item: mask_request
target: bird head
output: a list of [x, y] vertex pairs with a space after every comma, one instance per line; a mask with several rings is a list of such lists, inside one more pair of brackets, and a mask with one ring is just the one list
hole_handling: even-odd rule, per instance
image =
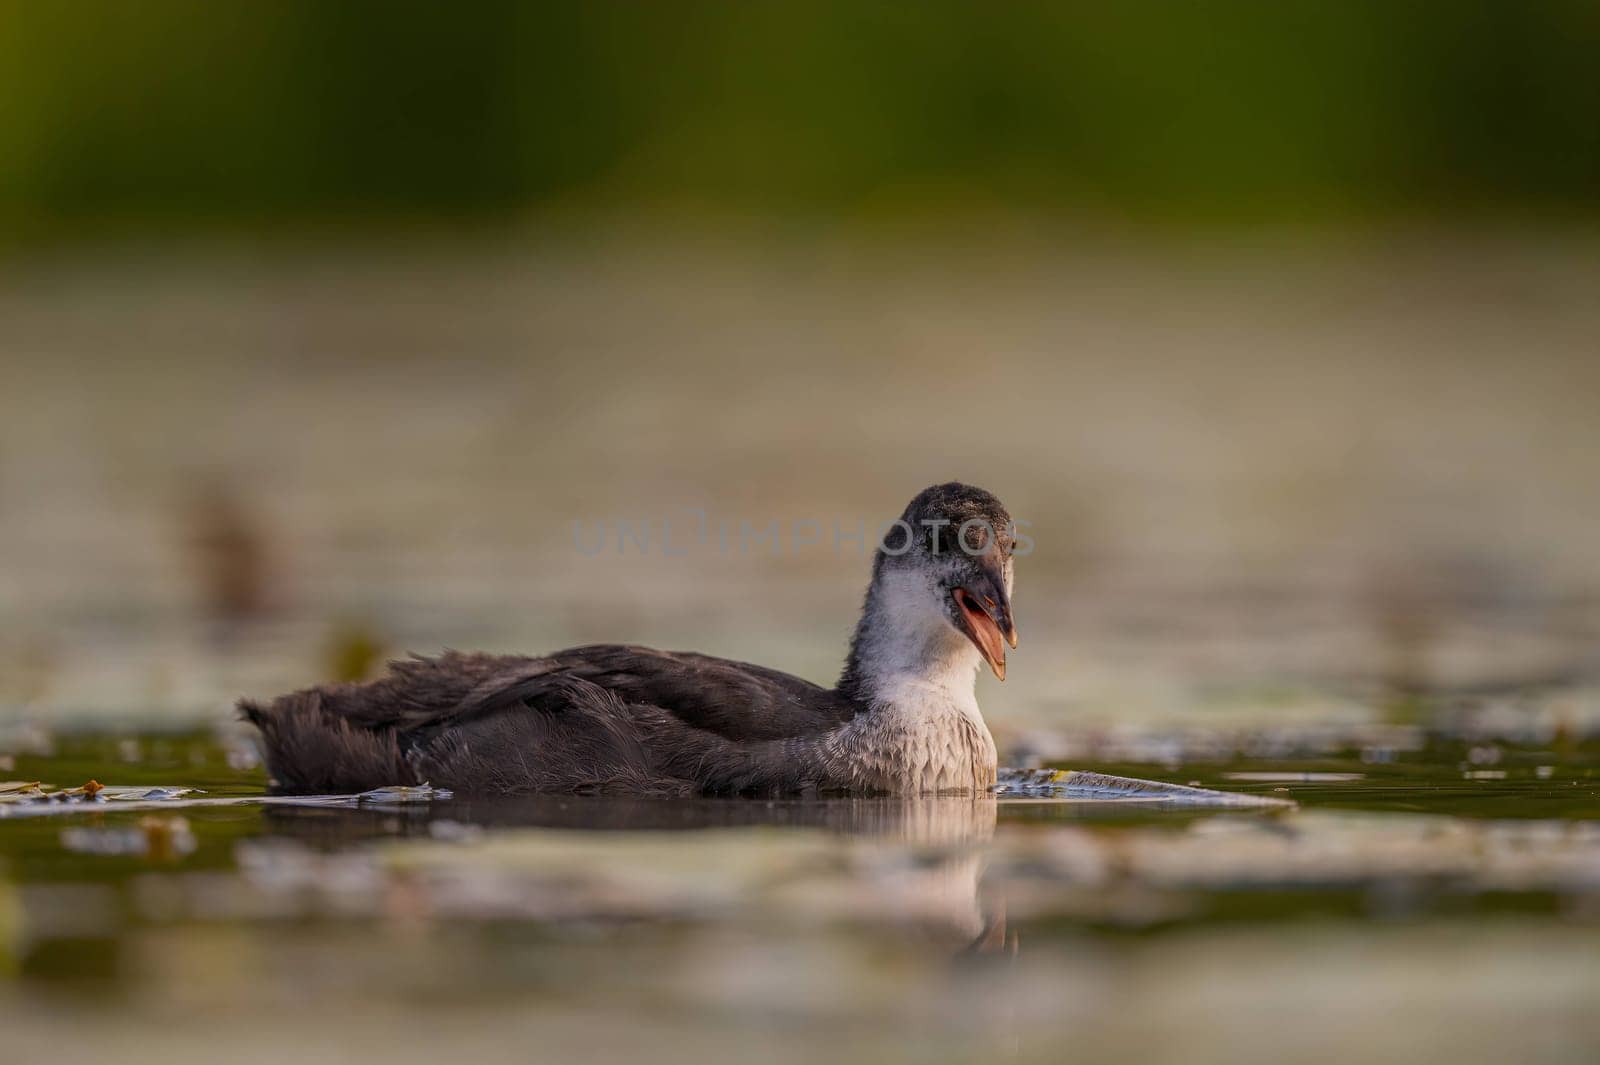
[[998, 679], [1006, 679], [1006, 645], [1017, 647], [1017, 632], [1012, 616], [1014, 524], [1000, 500], [982, 489], [953, 482], [930, 487], [917, 495], [883, 537], [878, 556], [880, 575], [906, 580], [919, 590], [922, 608], [940, 618], [975, 647]]

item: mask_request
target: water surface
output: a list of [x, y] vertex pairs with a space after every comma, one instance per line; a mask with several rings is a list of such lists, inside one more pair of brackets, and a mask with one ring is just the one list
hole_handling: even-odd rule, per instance
[[27, 1056], [177, 1061], [331, 1059], [357, 1051], [416, 1061], [528, 1041], [552, 1057], [759, 1055], [763, 1059], [926, 1060], [1060, 1056], [1065, 1049], [1206, 1061], [1281, 1054], [1313, 1060], [1392, 1054], [1420, 1041], [1462, 1059], [1590, 1060], [1600, 1034], [1600, 773], [1593, 743], [1552, 751], [1439, 739], [1411, 752], [1331, 751], [1314, 758], [1073, 766], [1286, 801], [1256, 808], [1033, 795], [977, 799], [784, 801], [441, 798], [406, 794], [288, 806], [217, 802], [263, 795], [264, 775], [233, 743], [203, 734], [56, 736], [48, 753], [14, 753], [5, 777], [67, 788], [89, 781], [158, 792], [131, 807], [125, 798], [0, 816], [0, 1010], [11, 1045]]

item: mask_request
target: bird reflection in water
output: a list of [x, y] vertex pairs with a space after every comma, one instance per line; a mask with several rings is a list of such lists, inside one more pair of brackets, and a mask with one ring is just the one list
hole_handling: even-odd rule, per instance
[[996, 829], [998, 805], [995, 796], [750, 801], [707, 799], [663, 800], [556, 796], [474, 797], [386, 807], [267, 806], [267, 840], [297, 843], [318, 852], [339, 853], [381, 841], [412, 840], [438, 845], [438, 860], [469, 876], [475, 844], [529, 846], [517, 866], [521, 874], [537, 875], [542, 847], [560, 867], [549, 874], [649, 879], [661, 870], [650, 868], [666, 840], [680, 841], [672, 850], [705, 856], [705, 865], [690, 872], [705, 883], [709, 895], [724, 892], [749, 864], [738, 860], [758, 849], [772, 867], [735, 886], [769, 898], [776, 889], [779, 906], [821, 907], [848, 920], [891, 923], [947, 945], [962, 956], [1016, 952], [1016, 937], [1006, 929], [1003, 899], [984, 879], [988, 848]]

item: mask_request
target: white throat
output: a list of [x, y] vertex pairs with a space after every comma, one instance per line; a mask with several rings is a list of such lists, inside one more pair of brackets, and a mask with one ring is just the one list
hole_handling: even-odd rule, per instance
[[853, 696], [870, 704], [870, 712], [856, 715], [845, 727], [830, 735], [829, 743], [846, 769], [851, 788], [905, 795], [949, 792], [980, 795], [995, 784], [996, 750], [975, 698], [976, 673], [981, 660], [975, 646], [948, 621], [940, 597], [942, 591], [933, 575], [909, 570], [882, 570], [868, 595], [846, 675]]
[[976, 649], [947, 619], [930, 576], [912, 571], [885, 571], [870, 593], [864, 613], [858, 649], [858, 670], [866, 697], [881, 707], [926, 709], [932, 703], [978, 716], [974, 691], [976, 675], [981, 659]]

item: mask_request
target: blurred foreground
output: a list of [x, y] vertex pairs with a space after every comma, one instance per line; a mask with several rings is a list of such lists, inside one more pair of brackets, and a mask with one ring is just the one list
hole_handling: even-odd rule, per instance
[[0, 969], [0, 1020], [15, 1053], [68, 1061], [428, 1061], [459, 1054], [679, 1062], [746, 1053], [777, 1061], [1015, 1061], [1075, 1057], [1186, 1061], [1398, 1059], [1420, 1047], [1449, 1061], [1585, 1062], [1599, 1044], [1600, 810], [1593, 743], [1560, 753], [1512, 747], [1441, 747], [1379, 763], [1353, 754], [1315, 761], [1262, 758], [1169, 770], [1147, 763], [1111, 767], [1281, 800], [1255, 809], [1108, 797], [754, 802], [733, 800], [455, 799], [400, 794], [267, 806], [216, 804], [259, 794], [260, 771], [240, 767], [242, 752], [198, 737], [159, 736], [67, 740], [49, 756], [20, 755], [10, 771], [63, 784], [95, 771], [124, 788], [93, 804], [29, 803], [0, 791]]

